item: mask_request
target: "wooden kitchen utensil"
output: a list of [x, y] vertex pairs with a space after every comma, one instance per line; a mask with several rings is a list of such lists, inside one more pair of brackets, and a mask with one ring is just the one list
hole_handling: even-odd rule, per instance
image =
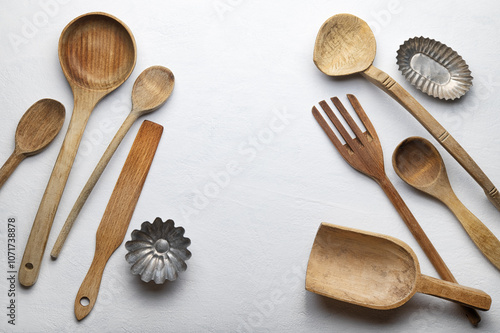
[[500, 242], [490, 230], [474, 215], [467, 209], [457, 197], [452, 188], [449, 181], [444, 163], [437, 149], [426, 139], [419, 137], [410, 137], [401, 142], [395, 150], [393, 156], [393, 167], [401, 179], [411, 186], [420, 190], [436, 198], [441, 201], [453, 212], [460, 222], [475, 244], [488, 259], [500, 270]]
[[96, 234], [96, 245], [94, 257], [88, 272], [80, 287], [76, 297], [74, 309], [77, 319], [81, 320], [89, 314], [95, 304], [99, 290], [103, 272], [107, 262], [114, 251], [119, 247], [123, 240], [148, 173], [163, 131], [163, 127], [150, 121], [144, 121], [137, 135], [123, 167], [104, 213]]
[[[375, 180], [382, 188], [437, 271], [440, 276], [445, 280], [456, 283], [455, 279], [443, 260], [387, 176], [384, 167], [383, 153], [378, 136], [372, 124], [354, 95], [347, 95], [350, 102], [366, 130], [363, 133], [337, 97], [331, 99], [355, 135], [354, 140], [324, 100], [319, 103], [346, 143], [343, 145], [315, 106], [312, 110], [314, 116], [331, 141], [342, 156], [352, 167]], [[475, 326], [481, 320], [476, 311], [470, 308], [465, 308], [468, 317]]]
[[385, 310], [396, 308], [409, 301], [416, 292], [432, 295], [482, 310], [489, 310], [491, 303], [491, 297], [482, 291], [434, 278], [421, 274], [418, 260], [412, 249], [405, 243], [392, 237], [326, 223], [322, 223], [319, 228], [312, 248], [306, 274], [306, 289], [315, 293], [342, 301], [374, 309]]
[[143, 71], [136, 80], [133, 87], [132, 96], [132, 109], [122, 125], [110, 143], [81, 192], [68, 216], [52, 250], [51, 257], [54, 259], [58, 257], [64, 243], [78, 215], [94, 187], [122, 140], [125, 136], [134, 122], [142, 115], [155, 111], [163, 105], [169, 97], [174, 87], [174, 77], [172, 72], [167, 68], [160, 66], [152, 66]]
[[89, 13], [76, 18], [64, 28], [59, 41], [59, 59], [63, 72], [71, 87], [74, 97], [74, 108], [70, 124], [34, 221], [21, 264], [19, 272], [19, 282], [25, 286], [31, 286], [36, 282], [51, 227], [84, 131], [89, 117], [96, 104], [105, 96], [122, 84], [130, 75], [135, 65], [136, 57], [136, 46], [134, 38], [130, 30], [122, 22], [110, 15], [103, 13]]
[[319, 70], [330, 76], [342, 76], [359, 73], [387, 93], [409, 111], [460, 164], [475, 180], [483, 189], [489, 200], [500, 210], [500, 194], [497, 189], [475, 162], [468, 154], [437, 120], [389, 75], [373, 66], [376, 50], [376, 43], [374, 35], [367, 23], [354, 15], [346, 14], [339, 14], [329, 18], [319, 30], [315, 44], [313, 59]]
[[26, 157], [34, 155], [45, 149], [56, 137], [63, 125], [65, 117], [65, 107], [59, 102], [52, 99], [41, 99], [32, 105], [23, 115], [18, 124], [15, 135], [15, 148], [12, 154], [5, 163], [0, 170], [0, 189], [16, 168]]

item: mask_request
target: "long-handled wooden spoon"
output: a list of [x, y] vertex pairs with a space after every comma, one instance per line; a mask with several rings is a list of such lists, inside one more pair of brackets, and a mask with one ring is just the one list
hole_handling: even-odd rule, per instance
[[94, 306], [99, 291], [102, 275], [106, 264], [113, 252], [117, 249], [124, 239], [127, 229], [151, 165], [160, 139], [163, 131], [163, 127], [150, 121], [144, 121], [137, 135], [117, 181], [114, 189], [104, 213], [96, 234], [96, 245], [94, 258], [87, 274], [80, 287], [75, 300], [74, 311], [79, 321], [88, 315]]
[[467, 209], [457, 197], [452, 188], [449, 181], [444, 163], [438, 151], [430, 142], [423, 138], [419, 137], [410, 137], [401, 142], [395, 150], [393, 156], [393, 167], [401, 179], [411, 186], [420, 190], [436, 198], [444, 203], [456, 216], [472, 240], [485, 256], [500, 270], [500, 242], [490, 230], [473, 214]]
[[162, 106], [170, 96], [174, 86], [174, 77], [172, 72], [167, 68], [160, 66], [152, 66], [143, 71], [135, 81], [132, 93], [132, 110], [110, 143], [81, 192], [68, 216], [64, 225], [55, 243], [50, 256], [54, 259], [58, 257], [66, 239], [78, 215], [94, 187], [122, 140], [129, 130], [132, 125], [140, 116], [156, 110]]
[[0, 189], [5, 182], [17, 167], [26, 157], [34, 155], [45, 149], [56, 137], [63, 125], [65, 117], [65, 107], [59, 102], [52, 99], [41, 99], [32, 105], [24, 114], [18, 124], [15, 135], [15, 148], [12, 154], [5, 163], [0, 170]]
[[392, 309], [402, 305], [411, 299], [416, 292], [432, 295], [482, 310], [489, 310], [491, 303], [491, 297], [482, 291], [434, 278], [421, 274], [418, 260], [412, 249], [405, 243], [392, 237], [326, 223], [322, 223], [319, 228], [311, 251], [306, 276], [306, 289], [324, 296], [366, 307], [382, 310]]
[[120, 21], [111, 15], [103, 13], [90, 13], [81, 16], [69, 23], [62, 32], [59, 42], [59, 59], [63, 72], [71, 87], [74, 97], [74, 108], [69, 127], [35, 218], [21, 264], [19, 272], [19, 282], [25, 286], [31, 286], [36, 282], [49, 234], [60, 200], [89, 117], [96, 104], [105, 96], [118, 87], [129, 77], [135, 65], [136, 59], [136, 46], [134, 38], [130, 30]]
[[500, 210], [500, 194], [497, 189], [475, 162], [468, 154], [437, 120], [389, 75], [373, 66], [376, 50], [375, 38], [368, 24], [356, 16], [348, 14], [339, 14], [329, 18], [319, 30], [315, 44], [313, 59], [319, 70], [330, 76], [342, 76], [359, 73], [387, 93], [409, 111], [460, 164], [475, 180], [483, 189], [489, 200]]

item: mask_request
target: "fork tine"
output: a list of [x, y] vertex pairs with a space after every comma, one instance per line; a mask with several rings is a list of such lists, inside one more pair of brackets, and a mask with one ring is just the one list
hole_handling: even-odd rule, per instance
[[346, 130], [335, 114], [334, 115], [333, 111], [327, 103], [324, 100], [319, 102], [319, 104], [325, 112], [346, 143], [352, 150], [353, 146], [353, 140], [351, 136]]
[[337, 137], [328, 124], [325, 119], [318, 110], [315, 106], [313, 106], [312, 111], [313, 115], [323, 130], [327, 135], [336, 148], [341, 154], [345, 159], [347, 157], [343, 154], [346, 154], [346, 150], [341, 142]]
[[378, 136], [376, 131], [370, 120], [364, 111], [361, 105], [358, 100], [355, 96], [351, 94], [347, 94], [347, 96], [351, 104], [358, 116], [361, 121], [365, 127], [368, 133], [373, 139], [379, 141]]
[[345, 108], [341, 102], [337, 97], [332, 97], [331, 100], [345, 120], [358, 139], [361, 140], [363, 139], [363, 135], [361, 130], [356, 123], [349, 113]]

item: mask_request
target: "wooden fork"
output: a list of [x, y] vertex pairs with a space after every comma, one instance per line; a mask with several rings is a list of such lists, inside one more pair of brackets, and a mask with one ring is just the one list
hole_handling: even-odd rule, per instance
[[[315, 118], [341, 155], [353, 168], [375, 180], [382, 188], [433, 265], [443, 280], [458, 283], [437, 251], [397, 191], [386, 175], [384, 167], [383, 153], [378, 136], [372, 124], [355, 96], [348, 93], [347, 96], [352, 106], [366, 129], [365, 133], [361, 130], [337, 97], [330, 98], [354, 134], [354, 138], [349, 134], [327, 103], [322, 100], [319, 104], [342, 137], [346, 143], [341, 142], [325, 119], [315, 106], [311, 109]], [[480, 321], [479, 314], [472, 308], [464, 307], [469, 319], [475, 318], [475, 325]]]

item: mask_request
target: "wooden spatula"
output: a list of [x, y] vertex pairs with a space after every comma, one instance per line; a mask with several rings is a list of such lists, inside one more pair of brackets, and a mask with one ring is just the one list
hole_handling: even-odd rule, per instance
[[98, 294], [102, 276], [106, 263], [114, 251], [119, 247], [123, 240], [150, 167], [163, 131], [163, 127], [150, 121], [144, 121], [140, 128], [120, 174], [101, 221], [96, 234], [96, 246], [94, 258], [87, 274], [80, 287], [75, 300], [75, 314], [78, 320], [85, 318], [93, 308]]

